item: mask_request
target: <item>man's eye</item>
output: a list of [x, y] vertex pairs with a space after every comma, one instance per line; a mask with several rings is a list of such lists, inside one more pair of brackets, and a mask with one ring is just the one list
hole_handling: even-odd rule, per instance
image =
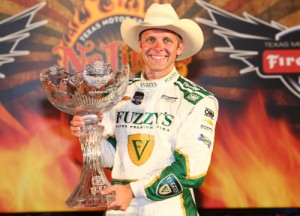
[[172, 40], [168, 38], [165, 38], [164, 41], [166, 43], [172, 43]]
[[147, 42], [152, 43], [156, 40], [153, 38], [149, 38], [148, 37]]

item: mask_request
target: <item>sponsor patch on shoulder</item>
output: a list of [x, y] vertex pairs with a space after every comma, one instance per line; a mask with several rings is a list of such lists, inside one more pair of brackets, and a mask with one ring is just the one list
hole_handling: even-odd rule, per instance
[[211, 127], [201, 124], [200, 127], [200, 129], [210, 132], [214, 131], [213, 130]]
[[212, 143], [210, 139], [202, 134], [200, 134], [200, 137], [199, 135], [198, 140], [202, 142], [206, 145], [209, 147], [207, 148], [210, 148]]
[[163, 95], [162, 94], [161, 99], [167, 102], [173, 103], [177, 101], [178, 99], [178, 97], [174, 97], [165, 95]]
[[203, 119], [202, 122], [209, 125], [213, 126], [213, 121], [210, 119]]
[[188, 93], [190, 94], [186, 94], [186, 98], [188, 101], [193, 103], [194, 104], [200, 100], [201, 98], [198, 94], [192, 93]]
[[205, 116], [210, 117], [208, 118], [214, 119], [214, 112], [210, 109], [206, 107], [205, 106], [205, 111], [204, 112]]

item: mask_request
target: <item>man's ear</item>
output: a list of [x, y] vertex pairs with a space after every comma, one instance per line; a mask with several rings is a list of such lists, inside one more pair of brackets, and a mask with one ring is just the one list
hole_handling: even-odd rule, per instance
[[142, 46], [141, 39], [139, 39], [138, 42], [139, 48], [141, 52], [142, 50]]
[[178, 46], [177, 51], [177, 56], [179, 56], [183, 53], [184, 47], [184, 43], [180, 43]]

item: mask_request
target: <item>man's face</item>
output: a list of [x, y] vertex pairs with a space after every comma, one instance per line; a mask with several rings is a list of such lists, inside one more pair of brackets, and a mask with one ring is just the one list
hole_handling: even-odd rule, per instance
[[183, 44], [175, 33], [168, 31], [160, 29], [151, 29], [143, 32], [140, 38], [139, 44], [140, 46], [142, 57], [146, 65], [146, 72], [151, 74], [156, 73], [155, 77], [158, 78], [162, 77], [166, 75], [173, 69], [176, 57], [182, 53], [184, 48]]

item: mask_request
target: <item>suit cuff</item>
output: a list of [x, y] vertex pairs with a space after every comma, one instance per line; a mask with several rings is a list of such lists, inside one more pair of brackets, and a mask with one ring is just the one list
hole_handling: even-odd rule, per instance
[[145, 190], [142, 184], [138, 181], [134, 182], [131, 182], [130, 185], [132, 191], [136, 199], [137, 198], [146, 198], [146, 195]]

